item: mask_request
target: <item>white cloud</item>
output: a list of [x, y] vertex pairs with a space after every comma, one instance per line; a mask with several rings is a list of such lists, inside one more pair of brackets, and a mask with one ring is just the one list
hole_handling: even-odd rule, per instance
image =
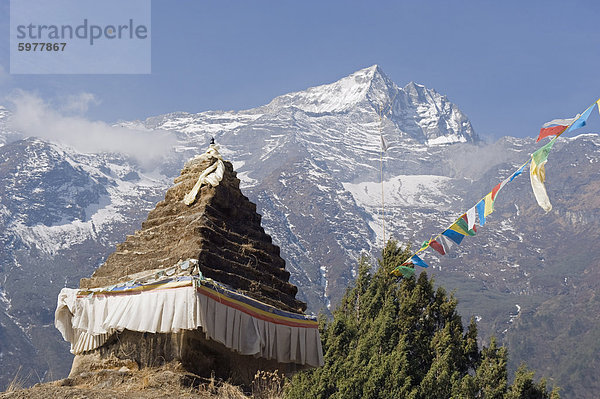
[[[148, 167], [170, 152], [177, 139], [171, 134], [164, 131], [148, 131], [112, 126], [102, 121], [91, 121], [81, 116], [68, 116], [54, 109], [50, 105], [37, 95], [22, 90], [18, 90], [8, 97], [14, 108], [10, 123], [12, 128], [21, 132], [26, 136], [32, 136], [67, 145], [85, 153], [97, 153], [106, 152], [119, 153], [136, 158], [143, 166]], [[71, 111], [84, 111], [92, 102], [96, 101], [95, 96], [84, 93], [83, 95], [74, 96], [72, 100], [66, 103]]]
[[477, 145], [467, 143], [449, 148], [447, 155], [447, 162], [453, 177], [464, 177], [476, 180], [481, 178], [486, 173], [501, 164], [506, 163], [517, 163], [524, 162], [528, 159], [523, 157], [522, 152], [518, 151], [508, 150], [502, 139], [500, 139], [492, 143], [485, 143]]
[[96, 105], [100, 103], [100, 102], [93, 93], [82, 92], [76, 95], [69, 95], [64, 98], [61, 108], [62, 111], [67, 113], [84, 114], [89, 109], [90, 105]]

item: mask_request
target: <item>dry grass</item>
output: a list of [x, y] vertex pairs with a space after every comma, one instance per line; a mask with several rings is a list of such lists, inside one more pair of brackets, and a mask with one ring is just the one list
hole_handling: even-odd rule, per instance
[[284, 377], [279, 374], [278, 370], [273, 371], [275, 372], [261, 371], [257, 372], [252, 383], [252, 397], [259, 399], [278, 399], [283, 397], [283, 393]]
[[19, 367], [13, 378], [9, 384], [6, 390], [6, 392], [12, 392], [16, 391], [21, 390], [24, 388], [26, 378], [20, 376], [20, 373], [22, 368], [20, 365]]
[[75, 377], [44, 384], [36, 384], [33, 388], [23, 389], [23, 382], [18, 373], [5, 393], [0, 393], [0, 399], [21, 399], [76, 398], [105, 399], [117, 397], [121, 399], [146, 398], [240, 399], [256, 398], [261, 399], [283, 399], [282, 389], [284, 379], [278, 373], [258, 372], [255, 377], [251, 387], [252, 393], [247, 395], [240, 387], [212, 378], [207, 379], [185, 372], [177, 362], [172, 362], [162, 366], [137, 370], [131, 370], [126, 367], [118, 369], [100, 369], [82, 373]]

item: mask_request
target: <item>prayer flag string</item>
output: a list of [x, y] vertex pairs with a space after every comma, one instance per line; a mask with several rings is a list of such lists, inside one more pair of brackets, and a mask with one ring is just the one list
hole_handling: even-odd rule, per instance
[[[556, 119], [546, 123], [542, 126], [537, 141], [550, 136], [554, 136], [549, 142], [531, 154], [528, 160], [509, 176], [498, 184], [485, 196], [472, 207], [455, 220], [452, 224], [436, 236], [432, 236], [428, 241], [424, 241], [420, 249], [414, 253], [403, 263], [395, 268], [391, 273], [397, 276], [409, 277], [414, 275], [414, 266], [429, 267], [419, 254], [430, 247], [442, 255], [446, 255], [452, 246], [459, 245], [466, 236], [473, 236], [477, 234], [476, 221], [477, 215], [480, 228], [484, 226], [487, 218], [494, 210], [494, 205], [499, 192], [507, 183], [511, 182], [518, 176], [522, 174], [525, 168], [529, 165], [530, 169], [530, 179], [533, 192], [537, 202], [547, 213], [552, 207], [545, 188], [545, 166], [547, 162], [549, 153], [558, 137], [564, 133], [573, 131], [586, 125], [587, 121], [595, 106], [600, 110], [600, 98], [582, 113], [567, 119]], [[413, 269], [412, 274], [408, 269]]]

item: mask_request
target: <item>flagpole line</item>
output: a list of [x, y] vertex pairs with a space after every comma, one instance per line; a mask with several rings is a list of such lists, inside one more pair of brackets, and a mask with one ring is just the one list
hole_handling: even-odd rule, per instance
[[[565, 132], [583, 115], [591, 108], [598, 105], [600, 111], [600, 98], [599, 98], [585, 109], [579, 118], [575, 118], [565, 129], [553, 138], [552, 138], [550, 142], [554, 141]], [[429, 240], [429, 242], [436, 240], [443, 235], [443, 232], [447, 230], [462, 218], [466, 214], [464, 213], [459, 217], [445, 229], [440, 233], [432, 239]], [[512, 174], [523, 168], [532, 161], [532, 157], [534, 152], [530, 154], [529, 159]], [[421, 248], [410, 256], [409, 259], [418, 254], [422, 252], [430, 246], [428, 245]], [[474, 204], [476, 205], [486, 198], [487, 195], [483, 197], [478, 201]], [[409, 263], [403, 263], [394, 270], [401, 266], [408, 264]]]
[[[380, 159], [380, 168], [382, 195], [382, 235], [383, 241], [382, 246], [385, 250], [386, 243], [385, 236], [385, 215], [384, 184], [383, 163], [383, 159], [386, 148], [384, 148], [385, 142], [383, 136], [383, 124], [384, 108], [383, 104], [382, 107], [378, 112], [380, 120], [380, 124], [379, 129], [381, 144]], [[390, 115], [393, 108], [393, 103], [398, 93], [395, 94], [390, 103], [388, 112], [386, 116], [387, 117]]]
[[[440, 233], [434, 237], [432, 236], [434, 241], [435, 240], [436, 240], [443, 235], [443, 232], [447, 230], [462, 218], [466, 213], [464, 213], [456, 219], [446, 228], [442, 230], [442, 233]], [[519, 170], [529, 164], [531, 161], [533, 153], [531, 153], [528, 160], [517, 169], [511, 176]], [[426, 246], [422, 248], [421, 248], [411, 256], [411, 257], [418, 254], [428, 248], [430, 246]], [[474, 204], [476, 205], [483, 200], [484, 200], [487, 195], [487, 194]], [[556, 140], [558, 136], [556, 136], [550, 141], [552, 141]], [[432, 239], [430, 239], [431, 243]]]
[[[522, 168], [523, 168], [532, 161], [530, 160], [528, 160], [513, 172], [510, 176], [511, 176]], [[454, 222], [449, 225], [444, 231], [447, 230], [458, 221], [466, 214], [466, 212], [464, 213], [456, 219], [455, 218]], [[484, 200], [487, 195], [487, 194], [478, 201], [476, 201], [475, 205]], [[439, 238], [442, 234], [443, 233], [441, 233], [436, 236], [432, 239], [436, 239]]]
[[[380, 168], [381, 178], [382, 200], [382, 229], [383, 243], [383, 247], [384, 249], [386, 245], [385, 234], [385, 210], [384, 203], [385, 205], [384, 196], [384, 188], [383, 161], [383, 155], [384, 151], [382, 147], [380, 154]], [[381, 122], [381, 115], [380, 117], [380, 124]], [[381, 128], [380, 130], [380, 137], [381, 135]]]
[[[446, 228], [442, 230], [442, 233], [440, 233], [431, 239], [430, 240], [429, 242], [436, 240], [443, 235], [443, 232], [447, 230], [462, 218], [466, 213], [464, 213], [456, 219]], [[426, 246], [421, 248], [410, 256], [408, 259], [413, 258], [411, 257], [417, 255], [425, 250], [430, 246], [428, 245]], [[518, 168], [511, 175], [511, 176], [531, 162], [531, 155], [533, 154], [530, 154], [530, 159], [528, 160]], [[487, 194], [479, 200], [474, 204], [477, 204], [483, 200], [484, 200], [487, 195]], [[405, 263], [404, 263], [399, 266], [406, 265], [406, 263]], [[557, 138], [555, 136], [555, 138], [553, 140]]]
[[381, 145], [380, 160], [381, 186], [382, 190], [382, 225], [383, 245], [384, 249], [386, 245], [385, 234], [385, 205], [384, 185], [383, 162], [383, 158], [385, 149], [384, 148], [385, 143], [384, 143], [382, 134], [383, 130], [383, 114], [384, 110], [382, 109], [379, 116], [380, 118], [380, 128], [379, 126], [380, 134]]

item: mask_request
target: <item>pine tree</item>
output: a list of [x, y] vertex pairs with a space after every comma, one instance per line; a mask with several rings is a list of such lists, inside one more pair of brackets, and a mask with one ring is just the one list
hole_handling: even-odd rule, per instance
[[502, 399], [506, 393], [507, 387], [507, 355], [505, 347], [497, 347], [496, 339], [492, 337], [489, 348], [483, 347], [481, 362], [476, 371], [476, 382], [479, 389], [479, 393], [478, 397], [484, 399]]
[[507, 393], [504, 399], [551, 399], [558, 398], [558, 388], [554, 388], [550, 394], [547, 392], [545, 379], [541, 379], [537, 384], [533, 380], [534, 372], [527, 369], [526, 365], [522, 364], [516, 371], [514, 381]]
[[374, 270], [365, 256], [359, 260], [357, 279], [354, 286], [348, 289], [333, 314], [333, 320], [328, 321], [322, 315], [320, 327], [325, 366], [296, 374], [287, 385], [286, 398], [369, 398], [406, 398], [413, 399], [450, 398], [475, 399], [558, 398], [558, 390], [548, 394], [543, 380], [535, 384], [532, 373], [519, 369], [513, 385], [507, 386], [506, 348], [498, 347], [495, 338], [481, 352], [477, 345], [477, 326], [472, 318], [465, 332], [460, 315], [456, 312], [457, 300], [441, 287], [435, 289], [433, 280], [423, 271], [416, 277], [398, 279], [389, 273], [394, 267], [405, 261], [410, 254], [409, 247], [390, 240], [378, 261], [378, 269]]

